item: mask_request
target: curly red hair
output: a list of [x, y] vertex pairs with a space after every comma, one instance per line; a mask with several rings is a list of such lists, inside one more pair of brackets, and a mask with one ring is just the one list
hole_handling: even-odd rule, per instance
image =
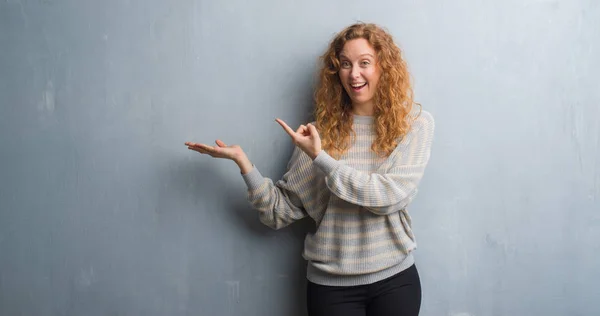
[[409, 131], [412, 121], [409, 115], [413, 107], [413, 91], [407, 64], [403, 59], [401, 49], [395, 44], [391, 35], [376, 24], [358, 23], [347, 27], [343, 30], [332, 40], [327, 51], [321, 57], [322, 65], [319, 75], [319, 85], [315, 92], [316, 107], [314, 112], [316, 124], [322, 141], [322, 148], [334, 157], [338, 158], [347, 151], [351, 143], [351, 136], [355, 137], [352, 127], [353, 119], [352, 108], [350, 98], [343, 87], [338, 74], [340, 67], [339, 55], [344, 47], [345, 43], [351, 40], [362, 38], [368, 41], [377, 54], [377, 65], [382, 72], [374, 98], [374, 114], [376, 133], [377, 137], [370, 148], [379, 155], [385, 156], [389, 155], [397, 145], [399, 139]]

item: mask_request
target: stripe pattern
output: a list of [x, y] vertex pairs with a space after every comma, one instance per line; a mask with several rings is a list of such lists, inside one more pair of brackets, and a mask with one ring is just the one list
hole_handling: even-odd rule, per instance
[[306, 234], [303, 256], [308, 262], [307, 278], [314, 283], [336, 286], [349, 286], [373, 283], [395, 274], [411, 266], [414, 262], [411, 252], [417, 247], [411, 227], [411, 219], [406, 208], [416, 195], [427, 164], [429, 160], [434, 132], [434, 120], [430, 113], [423, 111], [411, 115], [417, 115], [409, 133], [400, 140], [398, 145], [388, 157], [380, 157], [369, 149], [376, 137], [373, 117], [355, 116], [353, 126], [356, 136], [350, 149], [338, 161], [322, 151], [314, 161], [299, 149], [295, 149], [283, 178], [275, 183], [270, 179], [262, 176], [257, 168], [242, 176], [248, 188], [248, 200], [258, 212], [261, 222], [274, 229], [280, 229], [302, 218], [310, 217], [316, 222], [316, 231]]

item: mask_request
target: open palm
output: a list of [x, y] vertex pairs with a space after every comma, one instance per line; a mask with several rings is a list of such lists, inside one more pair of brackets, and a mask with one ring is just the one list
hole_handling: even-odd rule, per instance
[[242, 148], [238, 145], [228, 146], [220, 140], [216, 140], [216, 146], [210, 146], [205, 144], [189, 142], [186, 142], [185, 145], [187, 145], [189, 149], [196, 151], [200, 153], [209, 155], [215, 158], [222, 158], [226, 159], [235, 160], [239, 158], [244, 154]]

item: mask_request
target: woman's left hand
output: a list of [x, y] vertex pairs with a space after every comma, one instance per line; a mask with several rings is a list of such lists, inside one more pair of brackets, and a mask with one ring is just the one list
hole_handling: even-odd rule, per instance
[[276, 120], [290, 136], [295, 145], [299, 147], [303, 151], [312, 159], [314, 160], [321, 151], [321, 140], [317, 131], [316, 127], [310, 123], [306, 125], [301, 125], [295, 133], [284, 121], [280, 119], [276, 119]]

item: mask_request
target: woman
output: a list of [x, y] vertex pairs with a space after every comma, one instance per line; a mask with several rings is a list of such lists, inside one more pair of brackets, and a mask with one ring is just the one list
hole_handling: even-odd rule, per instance
[[237, 163], [248, 188], [248, 200], [258, 210], [260, 221], [275, 229], [279, 229], [307, 216], [315, 221], [317, 230], [306, 235], [303, 257], [308, 261], [307, 308], [311, 316], [353, 316], [418, 315], [421, 301], [420, 281], [412, 253], [416, 245], [406, 207], [413, 200], [429, 159], [434, 131], [434, 120], [428, 112], [415, 109], [407, 67], [398, 48], [389, 34], [376, 25], [359, 23], [345, 28], [336, 36], [323, 56], [320, 82], [315, 94], [316, 104], [314, 124], [301, 125], [295, 132], [282, 120], [276, 120], [290, 136], [296, 146], [283, 178], [276, 183], [262, 176], [238, 145], [228, 146], [219, 140], [212, 146], [187, 142], [188, 148], [213, 157], [230, 159]]

